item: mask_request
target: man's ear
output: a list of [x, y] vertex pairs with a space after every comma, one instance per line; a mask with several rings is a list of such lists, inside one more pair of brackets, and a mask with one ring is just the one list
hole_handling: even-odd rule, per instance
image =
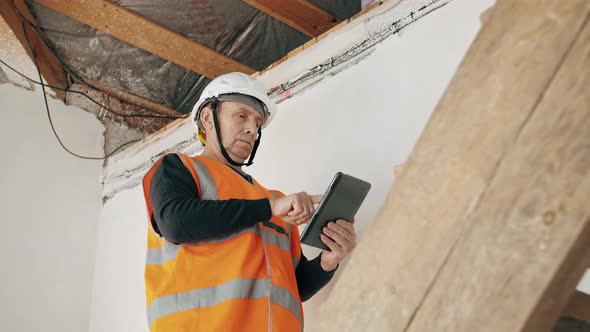
[[201, 122], [205, 128], [206, 129], [213, 129], [214, 127], [214, 123], [212, 114], [212, 110], [210, 106], [205, 106], [202, 110], [200, 114], [200, 118]]

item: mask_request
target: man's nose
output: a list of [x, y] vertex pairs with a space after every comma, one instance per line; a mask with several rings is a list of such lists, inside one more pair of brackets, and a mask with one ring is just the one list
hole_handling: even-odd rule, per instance
[[247, 134], [253, 134], [257, 133], [257, 126], [256, 121], [257, 120], [253, 119], [246, 122], [245, 130]]

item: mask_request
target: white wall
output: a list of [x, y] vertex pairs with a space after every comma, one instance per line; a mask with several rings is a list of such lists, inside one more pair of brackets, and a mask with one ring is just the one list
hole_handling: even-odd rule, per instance
[[95, 273], [91, 311], [90, 332], [118, 332], [147, 331], [148, 327], [145, 312], [146, 301], [144, 291], [143, 269], [144, 269], [147, 234], [147, 216], [141, 186], [134, 189], [123, 191], [113, 198], [107, 201], [103, 208], [98, 229], [98, 238]]
[[[68, 155], [60, 148], [49, 128], [41, 91], [33, 92], [5, 84], [0, 86], [0, 149], [2, 153], [0, 177], [0, 210], [2, 214], [2, 240], [0, 244], [0, 317], [2, 331], [45, 331], [78, 332], [87, 330], [90, 316], [91, 287], [93, 279], [96, 236], [95, 230], [102, 203], [99, 179], [103, 162], [80, 160]], [[49, 99], [56, 128], [66, 144], [74, 151], [90, 155], [102, 155], [103, 127], [94, 116], [77, 108], [64, 106], [61, 102]]]
[[[393, 180], [393, 165], [405, 160], [479, 28], [479, 16], [493, 1], [455, 0], [411, 26], [400, 35], [391, 37], [379, 45], [371, 56], [347, 70], [280, 104], [279, 113], [272, 125], [267, 128], [255, 164], [248, 171], [268, 187], [276, 188], [288, 193], [304, 190], [313, 193], [322, 193], [336, 171], [342, 171], [370, 181], [374, 185], [366, 201], [357, 216], [359, 234], [371, 220], [379, 208]], [[91, 331], [146, 331], [146, 326], [143, 289], [143, 263], [145, 258], [146, 218], [140, 188], [118, 193], [105, 205], [100, 221], [91, 324]], [[313, 331], [314, 309], [327, 291], [305, 304], [306, 332]], [[312, 257], [311, 251], [306, 249], [306, 253]]]

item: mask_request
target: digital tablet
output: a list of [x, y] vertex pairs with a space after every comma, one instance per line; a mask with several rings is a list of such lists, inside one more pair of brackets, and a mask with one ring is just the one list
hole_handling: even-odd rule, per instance
[[310, 221], [302, 233], [300, 238], [300, 242], [314, 247], [326, 250], [331, 250], [322, 241], [320, 237], [323, 228], [331, 221], [342, 219], [352, 222], [356, 214], [370, 189], [371, 184], [367, 182], [346, 174], [339, 172], [336, 174], [318, 206]]

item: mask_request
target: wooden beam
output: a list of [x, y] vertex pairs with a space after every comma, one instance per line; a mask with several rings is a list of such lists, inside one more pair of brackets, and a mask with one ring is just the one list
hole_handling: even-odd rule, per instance
[[[173, 117], [181, 117], [186, 116], [166, 106], [145, 98], [134, 95], [108, 86], [97, 81], [87, 80], [94, 88], [78, 83], [74, 83], [71, 88], [76, 91], [84, 92], [99, 102], [115, 112], [127, 115], [131, 114], [154, 115]], [[116, 115], [93, 103], [79, 94], [69, 93], [67, 98], [68, 104], [75, 105], [95, 114], [102, 119], [110, 119], [115, 122], [124, 123], [131, 128], [136, 128], [148, 133], [152, 133], [169, 123], [173, 119], [162, 118], [140, 117], [123, 117]]]
[[140, 15], [115, 4], [108, 0], [33, 0], [36, 2], [55, 11], [84, 23], [94, 28], [176, 64], [186, 69], [213, 79], [225, 73], [236, 71], [253, 74], [255, 70], [215, 51], [208, 48]]
[[[149, 99], [124, 91], [111, 87], [99, 81], [91, 80], [86, 80], [90, 85], [109, 95], [116, 98], [121, 102], [139, 107], [147, 111], [158, 115], [174, 117], [184, 117], [187, 116], [167, 106]], [[140, 128], [144, 130], [146, 128]]]
[[563, 311], [562, 316], [570, 317], [590, 324], [590, 295], [582, 292], [576, 291], [570, 299], [567, 305]]
[[[27, 23], [24, 20], [20, 13], [40, 30], [36, 20], [30, 12], [24, 0], [0, 0], [0, 13], [15, 35], [33, 62], [33, 54], [26, 40], [23, 24], [32, 47], [35, 51], [35, 57], [42, 75], [48, 84], [54, 86], [64, 89], [68, 87], [67, 77], [63, 68], [58, 59], [51, 50], [44, 42], [38, 32]], [[58, 99], [65, 100], [65, 93], [62, 91], [54, 90]], [[37, 76], [30, 78], [38, 80]]]
[[273, 0], [243, 0], [243, 1], [270, 16], [311, 37], [317, 37], [339, 24], [339, 20], [309, 2], [305, 0], [283, 0], [279, 1]]
[[[590, 206], [586, 203], [590, 193], [590, 99], [589, 50], [588, 27], [580, 34], [590, 12], [590, 1], [580, 0], [563, 2], [528, 0], [498, 0], [489, 20], [477, 37], [436, 109], [375, 220], [368, 228], [328, 299], [319, 310], [318, 331], [529, 331], [536, 327], [548, 330], [547, 319], [553, 323], [584, 269], [590, 243]], [[556, 290], [560, 283], [563, 289], [561, 294]]]
[[[565, 58], [545, 91], [511, 147], [507, 150], [482, 198], [467, 220], [471, 226], [456, 244], [407, 332], [424, 331], [434, 326], [434, 330], [469, 331], [549, 331], [569, 299], [586, 267], [586, 260], [590, 255], [590, 159], [590, 71], [590, 23], [586, 21], [581, 34]], [[502, 127], [496, 122], [497, 129]]]

